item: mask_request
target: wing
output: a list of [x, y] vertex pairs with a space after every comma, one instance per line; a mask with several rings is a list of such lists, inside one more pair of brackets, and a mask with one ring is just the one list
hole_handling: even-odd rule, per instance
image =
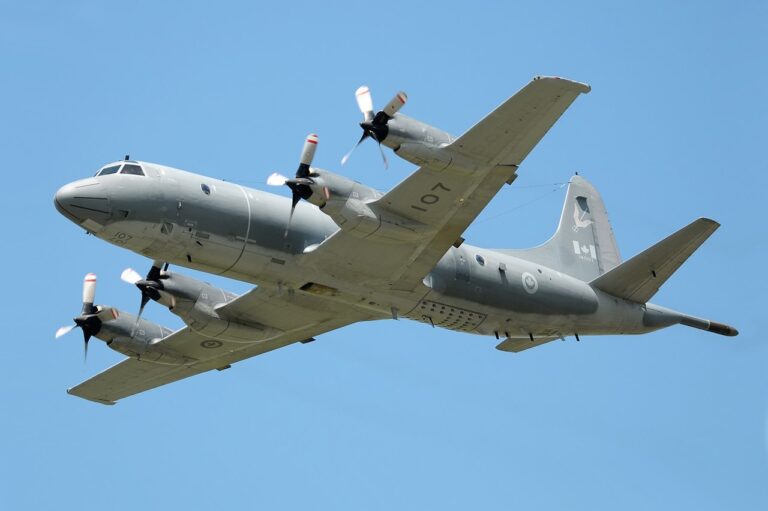
[[452, 143], [451, 147], [461, 152], [492, 164], [519, 166], [528, 154], [580, 94], [590, 92], [591, 88], [585, 84], [565, 79], [553, 77], [537, 77]]
[[544, 77], [535, 79], [447, 147], [452, 152], [473, 163], [471, 172], [464, 167], [443, 169], [423, 166], [385, 195], [368, 205], [379, 215], [383, 224], [390, 217], [402, 223], [421, 226], [416, 241], [379, 240], [367, 239], [363, 242], [340, 229], [309, 256], [327, 271], [343, 267], [345, 274], [371, 286], [407, 291], [415, 289], [451, 246], [462, 243], [461, 235], [505, 183], [515, 180], [517, 167], [579, 94], [591, 90], [586, 85], [568, 80]]
[[381, 318], [372, 313], [305, 293], [284, 293], [259, 287], [218, 308], [217, 312], [223, 318], [261, 324], [272, 328], [271, 333], [266, 331], [264, 340], [247, 343], [232, 342], [205, 337], [186, 327], [161, 340], [160, 344], [167, 349], [196, 361], [183, 365], [165, 365], [133, 358], [126, 359], [84, 382], [68, 390], [70, 394], [104, 404], [113, 404], [120, 399], [214, 369], [224, 369], [236, 362], [292, 344], [298, 341], [307, 341], [318, 335], [356, 322]]

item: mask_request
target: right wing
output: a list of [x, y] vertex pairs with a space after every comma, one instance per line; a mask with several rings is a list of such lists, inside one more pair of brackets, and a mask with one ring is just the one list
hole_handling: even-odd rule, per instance
[[368, 205], [379, 214], [382, 224], [391, 218], [407, 227], [413, 224], [416, 234], [409, 240], [392, 239], [388, 240], [364, 239], [339, 230], [307, 257], [329, 274], [341, 268], [345, 274], [370, 287], [387, 287], [393, 290], [410, 291], [417, 287], [453, 244], [459, 244], [463, 233], [506, 182], [511, 184], [520, 163], [578, 96], [591, 90], [586, 84], [559, 78], [537, 77], [444, 149], [473, 162], [474, 170], [459, 168], [436, 168], [424, 165], [387, 193]]
[[576, 98], [579, 94], [591, 92], [590, 86], [582, 83], [555, 77], [537, 77], [517, 93], [498, 107], [457, 139], [450, 144], [451, 148], [493, 165], [513, 165], [518, 166], [533, 148]]
[[260, 324], [271, 328], [273, 333], [265, 333], [265, 339], [247, 343], [226, 341], [203, 336], [186, 326], [161, 340], [162, 346], [195, 361], [182, 365], [165, 365], [133, 358], [126, 359], [67, 391], [70, 394], [104, 404], [113, 404], [120, 399], [214, 369], [224, 369], [237, 362], [255, 356], [301, 341], [307, 341], [320, 334], [360, 321], [380, 319], [371, 312], [306, 293], [284, 293], [259, 287], [218, 308], [217, 313], [227, 319]]

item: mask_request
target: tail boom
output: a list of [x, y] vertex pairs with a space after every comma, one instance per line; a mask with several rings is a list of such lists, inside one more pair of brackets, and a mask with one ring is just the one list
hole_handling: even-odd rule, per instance
[[668, 327], [676, 324], [680, 324], [699, 329], [726, 336], [733, 337], [738, 335], [738, 330], [732, 326], [710, 320], [684, 314], [676, 311], [652, 304], [647, 304], [643, 320], [644, 325], [655, 329]]

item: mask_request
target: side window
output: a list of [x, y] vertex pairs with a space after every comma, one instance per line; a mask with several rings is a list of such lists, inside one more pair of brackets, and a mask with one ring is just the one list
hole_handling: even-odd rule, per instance
[[133, 164], [125, 164], [121, 170], [121, 174], [126, 174], [144, 176], [144, 173], [140, 166]]

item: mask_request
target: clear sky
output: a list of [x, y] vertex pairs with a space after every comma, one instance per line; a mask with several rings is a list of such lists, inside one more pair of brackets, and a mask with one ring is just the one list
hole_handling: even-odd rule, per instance
[[[766, 2], [433, 2], [133, 2], [0, 2], [0, 168], [3, 178], [3, 348], [0, 352], [0, 507], [7, 509], [515, 509], [768, 509], [768, 349], [764, 337], [767, 241], [765, 227], [768, 13]], [[121, 356], [95, 341], [85, 366], [78, 333], [54, 342], [53, 333], [79, 312], [81, 278], [91, 270], [100, 276], [97, 301], [135, 312], [139, 293], [118, 279], [127, 265], [145, 272], [149, 261], [89, 236], [56, 212], [51, 201], [56, 188], [126, 155], [263, 188], [270, 172], [293, 172], [306, 133], [321, 135], [315, 164], [387, 190], [414, 169], [393, 156], [386, 172], [372, 143], [361, 147], [343, 170], [338, 161], [360, 136], [353, 90], [367, 83], [379, 107], [399, 88], [409, 92], [406, 113], [458, 135], [536, 75], [561, 75], [592, 84], [526, 160], [513, 187], [505, 187], [466, 234], [469, 243], [491, 247], [523, 247], [541, 243], [554, 231], [569, 175], [578, 170], [602, 192], [624, 257], [631, 256], [701, 215], [717, 219], [723, 226], [654, 298], [660, 304], [735, 325], [742, 333], [735, 340], [680, 326], [642, 337], [591, 337], [554, 343], [517, 355], [495, 351], [495, 339], [443, 331], [403, 320], [357, 325], [324, 335], [311, 345], [297, 345], [105, 407], [66, 395], [65, 389], [119, 360]], [[146, 317], [175, 328], [178, 318], [151, 303]], [[244, 283], [212, 278], [213, 282], [239, 293], [249, 289]]]

